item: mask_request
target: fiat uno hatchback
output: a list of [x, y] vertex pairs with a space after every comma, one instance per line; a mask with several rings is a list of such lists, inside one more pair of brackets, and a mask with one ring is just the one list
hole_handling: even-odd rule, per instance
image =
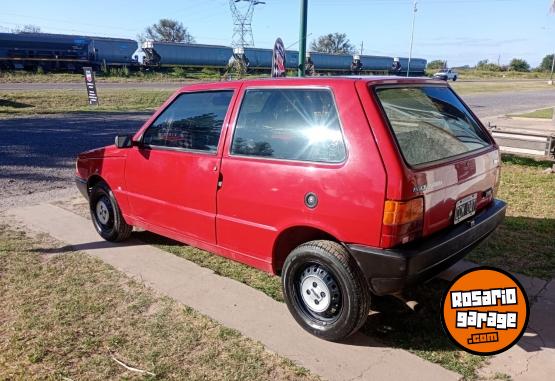
[[89, 202], [94, 229], [107, 241], [122, 241], [129, 237], [135, 226], [281, 276], [284, 296], [291, 314], [306, 331], [328, 340], [339, 340], [357, 331], [368, 315], [371, 295], [395, 294], [417, 282], [429, 279], [454, 263], [495, 230], [504, 217], [506, 204], [494, 198], [500, 180], [500, 158], [497, 145], [478, 119], [444, 81], [382, 77], [255, 80], [198, 84], [181, 88], [132, 136], [117, 136], [114, 145], [82, 153], [77, 160], [77, 185]]

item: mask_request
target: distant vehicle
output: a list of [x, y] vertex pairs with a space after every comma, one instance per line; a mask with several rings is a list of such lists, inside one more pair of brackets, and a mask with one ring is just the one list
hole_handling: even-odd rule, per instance
[[294, 318], [307, 331], [326, 340], [339, 340], [357, 331], [366, 321], [372, 295], [394, 294], [432, 277], [452, 265], [494, 231], [504, 218], [506, 203], [495, 199], [500, 177], [499, 149], [491, 135], [449, 86], [427, 79], [389, 77], [302, 78], [298, 79], [271, 79], [196, 84], [179, 89], [134, 135], [118, 135], [114, 145], [81, 153], [76, 162], [76, 185], [89, 201], [92, 222], [99, 235], [110, 242], [128, 239], [134, 227], [145, 229], [281, 276], [285, 301]]
[[458, 73], [454, 70], [445, 68], [446, 69], [442, 69], [433, 75], [434, 78], [441, 79], [446, 81], [451, 80], [456, 81], [458, 77]]

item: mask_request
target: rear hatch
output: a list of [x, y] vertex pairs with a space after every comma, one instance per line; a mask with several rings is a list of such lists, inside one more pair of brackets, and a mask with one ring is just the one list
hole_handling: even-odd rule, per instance
[[407, 201], [414, 200], [418, 201], [415, 205], [423, 209], [418, 223], [413, 223], [412, 227], [395, 231], [397, 236], [381, 242], [386, 246], [407, 242], [422, 236], [427, 236], [442, 229], [468, 221], [492, 202], [499, 180], [499, 153], [492, 138], [468, 108], [449, 87], [428, 82], [422, 83], [389, 85], [372, 88], [374, 101], [382, 113], [383, 127], [388, 130], [392, 144], [391, 149], [396, 151], [399, 164], [397, 171], [388, 171], [388, 199]]

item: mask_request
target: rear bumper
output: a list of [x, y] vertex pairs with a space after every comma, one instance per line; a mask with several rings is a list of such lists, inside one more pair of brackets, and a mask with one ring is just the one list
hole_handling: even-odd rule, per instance
[[75, 182], [76, 186], [82, 195], [88, 200], [89, 196], [88, 192], [87, 181], [77, 176], [75, 176]]
[[461, 259], [470, 251], [493, 232], [505, 217], [506, 203], [495, 199], [492, 204], [478, 214], [472, 219], [464, 222], [446, 231], [439, 232], [425, 239], [397, 247], [393, 249], [382, 249], [353, 244], [345, 245], [358, 263], [368, 281], [370, 289], [377, 295], [392, 294], [400, 291], [409, 285], [432, 278]]

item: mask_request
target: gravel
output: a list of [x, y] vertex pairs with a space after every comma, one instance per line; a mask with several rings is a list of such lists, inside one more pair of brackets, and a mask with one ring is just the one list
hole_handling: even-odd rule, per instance
[[47, 116], [21, 117], [10, 119], [0, 119], [0, 211], [18, 205], [24, 205], [71, 195], [74, 190], [74, 168], [76, 155], [81, 152], [113, 143], [115, 134], [135, 133], [149, 117], [148, 113], [93, 113], [89, 114], [70, 114]]

